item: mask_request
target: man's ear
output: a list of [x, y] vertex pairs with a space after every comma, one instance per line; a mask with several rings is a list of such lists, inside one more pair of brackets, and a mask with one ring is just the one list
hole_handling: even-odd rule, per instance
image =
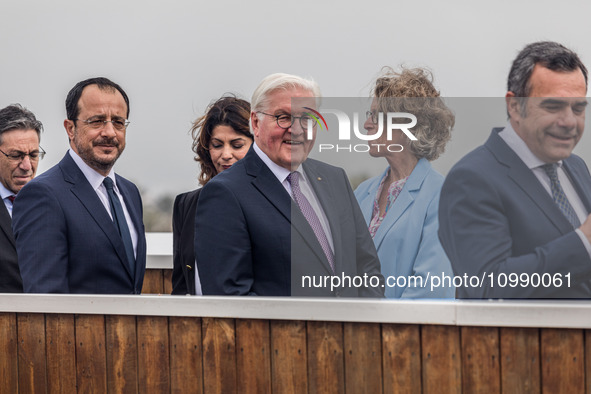
[[75, 122], [71, 120], [67, 119], [65, 120], [64, 121], [64, 127], [66, 130], [69, 140], [72, 141], [73, 139], [75, 126]]
[[259, 123], [260, 121], [256, 112], [255, 111], [251, 111], [250, 118], [251, 125], [254, 136], [258, 138], [259, 130], [260, 130], [259, 125], [260, 127]]
[[509, 113], [510, 118], [515, 120], [520, 118], [521, 116], [521, 105], [520, 100], [516, 97], [514, 93], [510, 91], [508, 91], [505, 96], [507, 108], [507, 112]]

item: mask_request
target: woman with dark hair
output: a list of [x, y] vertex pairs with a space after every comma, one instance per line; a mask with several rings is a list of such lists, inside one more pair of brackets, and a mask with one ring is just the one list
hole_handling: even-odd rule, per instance
[[[429, 276], [453, 275], [450, 263], [438, 240], [438, 202], [443, 179], [430, 165], [443, 151], [450, 138], [456, 117], [445, 104], [432, 83], [432, 76], [429, 71], [418, 69], [403, 69], [399, 74], [390, 69], [377, 79], [373, 92], [374, 99], [364, 126], [369, 134], [383, 133], [370, 146], [370, 155], [374, 157], [384, 157], [389, 164], [382, 174], [364, 182], [356, 189], [355, 193], [367, 223], [379, 256], [384, 277], [396, 277], [395, 287], [389, 278], [385, 294], [387, 298], [454, 298], [454, 286], [440, 287], [431, 290], [430, 283], [423, 287], [420, 282], [427, 282]], [[386, 116], [388, 112], [411, 113], [417, 118], [417, 124], [409, 130], [417, 139], [412, 141], [403, 133], [395, 130], [389, 141], [385, 132]], [[395, 143], [396, 149], [379, 149], [379, 146], [390, 146]]]
[[[253, 141], [249, 126], [250, 110], [250, 104], [244, 100], [229, 96], [217, 100], [208, 107], [206, 114], [195, 121], [191, 130], [193, 140], [192, 149], [196, 154], [195, 161], [200, 162], [201, 172], [199, 182], [202, 187], [216, 175], [229, 168], [236, 162], [244, 157], [248, 151]], [[188, 294], [201, 295], [201, 288], [196, 270], [194, 247], [195, 213], [201, 188], [179, 195], [175, 198], [173, 213], [173, 257], [172, 294], [181, 295]]]

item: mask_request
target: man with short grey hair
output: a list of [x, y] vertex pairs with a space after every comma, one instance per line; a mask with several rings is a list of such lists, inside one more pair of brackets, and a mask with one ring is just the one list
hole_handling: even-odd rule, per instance
[[591, 298], [591, 177], [584, 160], [571, 153], [583, 134], [587, 101], [587, 69], [576, 53], [556, 42], [536, 42], [525, 47], [514, 60], [508, 79], [506, 103], [509, 120], [505, 127], [494, 129], [486, 143], [460, 160], [448, 174], [441, 192], [439, 215], [439, 237], [457, 276], [475, 278], [457, 289], [458, 298]]
[[316, 107], [319, 90], [315, 82], [297, 76], [285, 74], [274, 74], [265, 78], [254, 92], [251, 104], [251, 125], [255, 142], [244, 158], [208, 182], [201, 193], [196, 215], [195, 249], [203, 295], [252, 295], [273, 296], [384, 297], [384, 284], [376, 251], [344, 170], [307, 158], [315, 139], [308, 139], [304, 132], [310, 117], [307, 111]]
[[0, 110], [0, 198], [3, 202], [0, 206], [0, 293], [18, 293], [23, 292], [23, 287], [19, 269], [15, 242], [12, 227], [12, 211], [14, 199], [25, 184], [34, 178], [38, 163], [45, 153], [40, 146], [40, 134], [42, 130], [42, 123], [36, 119], [35, 114], [18, 104], [12, 104]]

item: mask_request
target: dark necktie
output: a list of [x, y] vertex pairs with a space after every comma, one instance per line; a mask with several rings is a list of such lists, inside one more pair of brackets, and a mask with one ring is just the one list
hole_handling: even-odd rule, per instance
[[103, 182], [107, 190], [111, 211], [113, 218], [113, 222], [115, 222], [117, 226], [124, 245], [132, 276], [135, 276], [135, 260], [132, 241], [129, 229], [125, 217], [121, 203], [113, 188], [113, 180], [108, 177], [106, 177]]
[[10, 202], [13, 203], [14, 203], [14, 201], [16, 197], [15, 195], [12, 195], [7, 197]]
[[302, 192], [299, 185], [299, 172], [293, 172], [288, 175], [287, 179], [291, 186], [294, 199], [308, 222], [312, 228], [324, 252], [334, 273], [335, 270], [334, 255], [330, 247], [327, 236], [322, 227], [321, 222], [307, 199]]
[[554, 201], [570, 223], [572, 224], [575, 229], [580, 226], [580, 222], [563, 189], [559, 181], [557, 171], [558, 164], [554, 163], [542, 165], [551, 182], [551, 186], [552, 196]]

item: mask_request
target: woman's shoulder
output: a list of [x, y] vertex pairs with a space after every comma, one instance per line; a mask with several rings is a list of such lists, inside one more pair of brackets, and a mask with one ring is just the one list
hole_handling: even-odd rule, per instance
[[174, 204], [174, 211], [182, 210], [186, 210], [195, 205], [198, 200], [200, 192], [201, 192], [202, 188], [198, 188], [198, 189], [180, 194], [176, 196]]

